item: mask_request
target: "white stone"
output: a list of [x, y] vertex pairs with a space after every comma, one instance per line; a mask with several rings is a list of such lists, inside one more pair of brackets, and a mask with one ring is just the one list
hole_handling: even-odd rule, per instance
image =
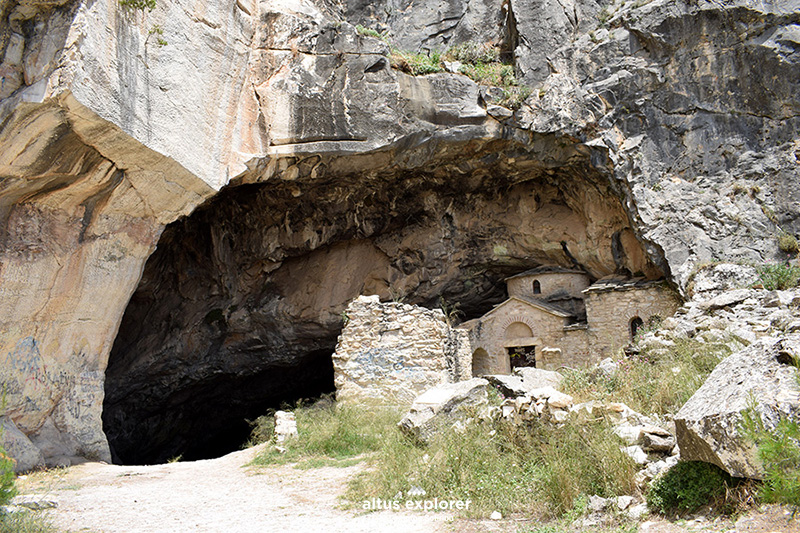
[[277, 443], [281, 444], [288, 438], [298, 436], [297, 424], [294, 412], [280, 411], [275, 412], [275, 427], [274, 431], [276, 440]]
[[601, 512], [607, 507], [608, 503], [608, 499], [595, 495], [589, 496], [588, 509], [593, 512]]
[[624, 452], [628, 455], [638, 464], [645, 465], [648, 461], [647, 454], [643, 451], [641, 447], [637, 446], [630, 446], [621, 448]]
[[550, 395], [547, 400], [548, 405], [552, 408], [559, 409], [568, 409], [573, 405], [573, 400], [572, 396], [562, 393], [555, 391], [555, 393]]
[[629, 507], [635, 501], [634, 497], [627, 495], [623, 495], [616, 498], [616, 505], [619, 510], [623, 511]]
[[641, 503], [632, 507], [627, 510], [627, 514], [631, 519], [638, 520], [642, 517], [648, 514], [648, 509], [646, 503]]

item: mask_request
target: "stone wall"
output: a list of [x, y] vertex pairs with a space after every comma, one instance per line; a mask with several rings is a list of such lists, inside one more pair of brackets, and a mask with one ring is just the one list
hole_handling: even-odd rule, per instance
[[457, 382], [471, 377], [471, 353], [466, 332], [450, 328], [441, 310], [430, 310], [417, 306], [391, 302], [381, 303], [377, 296], [359, 296], [346, 309], [347, 323], [340, 336], [333, 359], [338, 401], [354, 401], [373, 400], [395, 404], [408, 404], [421, 393], [440, 384]]
[[602, 359], [631, 341], [630, 323], [637, 316], [646, 324], [654, 317], [662, 319], [672, 316], [680, 305], [679, 297], [663, 283], [650, 283], [645, 286], [629, 286], [593, 287], [585, 292], [588, 323], [594, 357]]
[[[546, 298], [554, 294], [565, 293], [576, 298], [581, 298], [581, 292], [589, 286], [589, 279], [587, 275], [578, 273], [554, 272], [543, 272], [543, 273], [526, 276], [515, 277], [507, 280], [508, 296], [522, 296], [540, 298]], [[534, 281], [539, 281], [541, 290], [541, 294], [534, 294], [533, 287]]]

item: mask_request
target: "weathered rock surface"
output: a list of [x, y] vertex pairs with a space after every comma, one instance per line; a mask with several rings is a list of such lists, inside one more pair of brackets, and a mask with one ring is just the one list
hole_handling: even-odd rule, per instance
[[767, 428], [774, 428], [781, 417], [796, 418], [800, 415], [800, 392], [796, 379], [797, 369], [786, 360], [800, 359], [800, 335], [792, 334], [781, 338], [766, 338], [724, 359], [714, 370], [703, 385], [681, 409], [675, 417], [678, 441], [682, 459], [714, 463], [736, 477], [762, 478], [763, 470], [757, 459], [755, 445], [744, 438], [739, 427], [742, 412], [750, 406], [751, 397], [755, 402], [755, 409]]
[[528, 390], [545, 387], [554, 387], [557, 391], [564, 377], [560, 373], [532, 367], [521, 367], [514, 369], [513, 374], [521, 377], [523, 384]]
[[15, 472], [25, 472], [45, 465], [44, 459], [41, 450], [34, 445], [27, 436], [18, 429], [11, 419], [4, 416], [0, 418], [0, 444], [7, 454], [15, 460], [14, 468]]
[[462, 423], [472, 417], [481, 416], [488, 406], [487, 381], [481, 378], [473, 378], [463, 382], [442, 385], [432, 388], [417, 397], [407, 413], [398, 425], [401, 431], [422, 443], [428, 443], [438, 432], [452, 428], [457, 423]]
[[[10, 1], [0, 4], [0, 221], [0, 371], [9, 391], [9, 417], [28, 438], [58, 457], [110, 458], [100, 419], [106, 393], [106, 427], [123, 448], [138, 449], [134, 436], [180, 448], [201, 434], [227, 433], [203, 422], [248, 416], [270, 403], [330, 389], [330, 357], [346, 302], [362, 293], [407, 296], [411, 303], [434, 306], [442, 296], [477, 315], [503, 297], [497, 283], [505, 276], [542, 263], [584, 267], [594, 277], [617, 270], [669, 276], [684, 289], [695, 265], [713, 259], [780, 259], [775, 240], [780, 230], [800, 233], [798, 43], [796, 2], [591, 2], [465, 1], [398, 4], [351, 2], [346, 6], [305, 0], [225, 1], [199, 7], [184, 0], [165, 0], [152, 12], [124, 11], [116, 0]], [[449, 73], [413, 78], [389, 69], [385, 42], [360, 35], [349, 22], [374, 22], [409, 49], [436, 49], [470, 40], [495, 42], [535, 91], [513, 118], [488, 112], [483, 90], [462, 76]], [[781, 297], [769, 327], [793, 328]], [[227, 184], [233, 184], [194, 215], [162, 230]], [[751, 343], [762, 332], [743, 326], [737, 336]], [[715, 310], [690, 308], [687, 313], [726, 313], [747, 300]], [[168, 44], [160, 47], [153, 28], [160, 27]], [[152, 457], [181, 452], [161, 447]]]
[[482, 376], [490, 382], [503, 396], [514, 398], [533, 394], [534, 390], [549, 389], [556, 390], [564, 377], [557, 372], [544, 370], [531, 367], [522, 367], [514, 369], [514, 375], [490, 375]]

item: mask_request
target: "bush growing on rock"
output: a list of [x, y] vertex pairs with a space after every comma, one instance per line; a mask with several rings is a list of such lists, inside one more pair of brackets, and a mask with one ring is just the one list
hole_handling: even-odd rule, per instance
[[720, 508], [724, 500], [728, 488], [734, 485], [733, 478], [717, 466], [709, 463], [694, 461], [680, 462], [664, 475], [653, 482], [646, 496], [648, 507], [652, 510], [667, 515], [690, 513], [710, 504]]
[[[800, 425], [797, 421], [784, 417], [779, 420], [774, 429], [768, 430], [756, 408], [754, 399], [749, 408], [744, 412], [741, 427], [745, 436], [758, 446], [758, 457], [765, 470], [764, 481], [759, 490], [759, 495], [766, 503], [779, 503], [791, 505], [795, 508], [795, 514], [800, 508]], [[800, 372], [797, 378], [800, 387]]]
[[800, 243], [794, 235], [785, 232], [781, 232], [778, 237], [778, 245], [780, 250], [785, 253], [793, 255], [797, 255], [800, 251]]
[[782, 263], [768, 263], [757, 267], [759, 279], [764, 288], [770, 290], [784, 290], [798, 286], [800, 279], [800, 267], [789, 265]]

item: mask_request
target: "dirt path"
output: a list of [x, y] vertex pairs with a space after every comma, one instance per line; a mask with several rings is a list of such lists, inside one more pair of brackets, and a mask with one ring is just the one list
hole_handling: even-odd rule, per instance
[[[94, 463], [30, 474], [18, 480], [22, 493], [57, 502], [58, 507], [49, 513], [55, 525], [62, 531], [143, 533], [238, 532], [322, 533], [337, 532], [370, 533], [439, 533], [530, 532], [542, 525], [529, 518], [515, 518], [498, 521], [455, 518], [450, 512], [396, 511], [363, 512], [359, 509], [343, 509], [340, 497], [345, 493], [348, 480], [364, 468], [363, 463], [344, 468], [328, 467], [301, 470], [289, 465], [254, 468], [246, 466], [260, 450], [260, 446], [211, 460], [148, 466], [122, 466]], [[791, 518], [789, 510], [776, 506], [765, 506], [759, 510], [755, 508], [739, 519], [694, 520], [671, 522], [653, 517], [639, 525], [639, 533], [707, 533], [711, 532], [748, 533], [800, 533], [798, 521]], [[573, 525], [570, 529], [577, 533], [582, 527]]]
[[341, 508], [340, 495], [345, 492], [347, 481], [361, 466], [342, 468], [333, 467], [299, 470], [289, 465], [253, 469], [245, 466], [261, 447], [256, 447], [212, 460], [136, 467], [89, 463], [58, 473], [30, 475], [19, 484], [25, 493], [44, 494], [59, 505], [51, 514], [54, 524], [66, 531], [129, 532], [365, 532], [453, 532], [452, 515], [440, 512], [377, 511], [369, 513]]

